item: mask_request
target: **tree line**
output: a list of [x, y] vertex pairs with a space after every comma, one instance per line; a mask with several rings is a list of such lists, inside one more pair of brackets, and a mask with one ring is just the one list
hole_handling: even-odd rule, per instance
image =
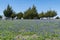
[[[57, 16], [57, 12], [54, 10], [49, 10], [46, 12], [44, 12], [38, 13], [35, 5], [32, 6], [32, 9], [31, 7], [26, 10], [25, 12], [21, 12], [17, 13], [14, 11], [10, 5], [6, 6], [8, 7], [3, 11], [3, 13], [5, 17], [5, 19], [10, 19], [11, 17], [13, 21], [14, 18], [18, 19], [22, 19], [20, 18], [27, 19], [41, 19], [45, 18], [49, 19], [54, 17]], [[56, 17], [56, 19], [59, 19], [59, 17]], [[1, 16], [0, 16], [1, 19], [3, 17]]]

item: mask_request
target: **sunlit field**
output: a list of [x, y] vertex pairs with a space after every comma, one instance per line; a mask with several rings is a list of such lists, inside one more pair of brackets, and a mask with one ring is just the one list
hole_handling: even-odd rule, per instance
[[50, 19], [52, 20], [0, 20], [0, 40], [60, 40], [60, 20], [54, 20]]

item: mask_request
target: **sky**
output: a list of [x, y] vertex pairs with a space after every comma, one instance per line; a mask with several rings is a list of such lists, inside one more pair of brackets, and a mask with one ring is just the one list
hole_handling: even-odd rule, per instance
[[8, 3], [16, 13], [21, 12], [23, 12], [28, 9], [28, 8], [33, 6], [34, 5], [35, 5], [38, 12], [39, 13], [43, 11], [46, 12], [48, 10], [55, 10], [58, 14], [59, 17], [60, 15], [60, 0], [0, 0], [0, 15], [3, 15], [3, 12], [5, 8], [6, 10]]

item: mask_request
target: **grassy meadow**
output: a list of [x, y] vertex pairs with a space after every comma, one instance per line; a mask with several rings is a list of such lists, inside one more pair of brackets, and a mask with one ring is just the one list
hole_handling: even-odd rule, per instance
[[0, 20], [0, 40], [60, 40], [60, 20], [56, 20], [53, 19], [49, 20]]

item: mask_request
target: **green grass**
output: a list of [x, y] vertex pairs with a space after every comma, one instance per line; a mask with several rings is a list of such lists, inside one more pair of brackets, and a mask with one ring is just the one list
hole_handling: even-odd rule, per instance
[[[14, 21], [10, 20], [0, 20], [0, 40], [15, 40], [13, 39], [20, 40], [24, 39], [26, 38], [22, 38], [25, 37], [30, 36], [25, 40], [41, 40], [54, 39], [55, 37], [56, 40], [60, 40], [60, 20], [12, 20]], [[22, 37], [21, 39], [19, 38], [16, 39], [16, 38], [19, 34], [19, 36], [22, 35]], [[35, 33], [35, 36], [39, 36], [34, 38], [34, 35]], [[32, 38], [32, 36], [33, 36], [33, 37]]]

